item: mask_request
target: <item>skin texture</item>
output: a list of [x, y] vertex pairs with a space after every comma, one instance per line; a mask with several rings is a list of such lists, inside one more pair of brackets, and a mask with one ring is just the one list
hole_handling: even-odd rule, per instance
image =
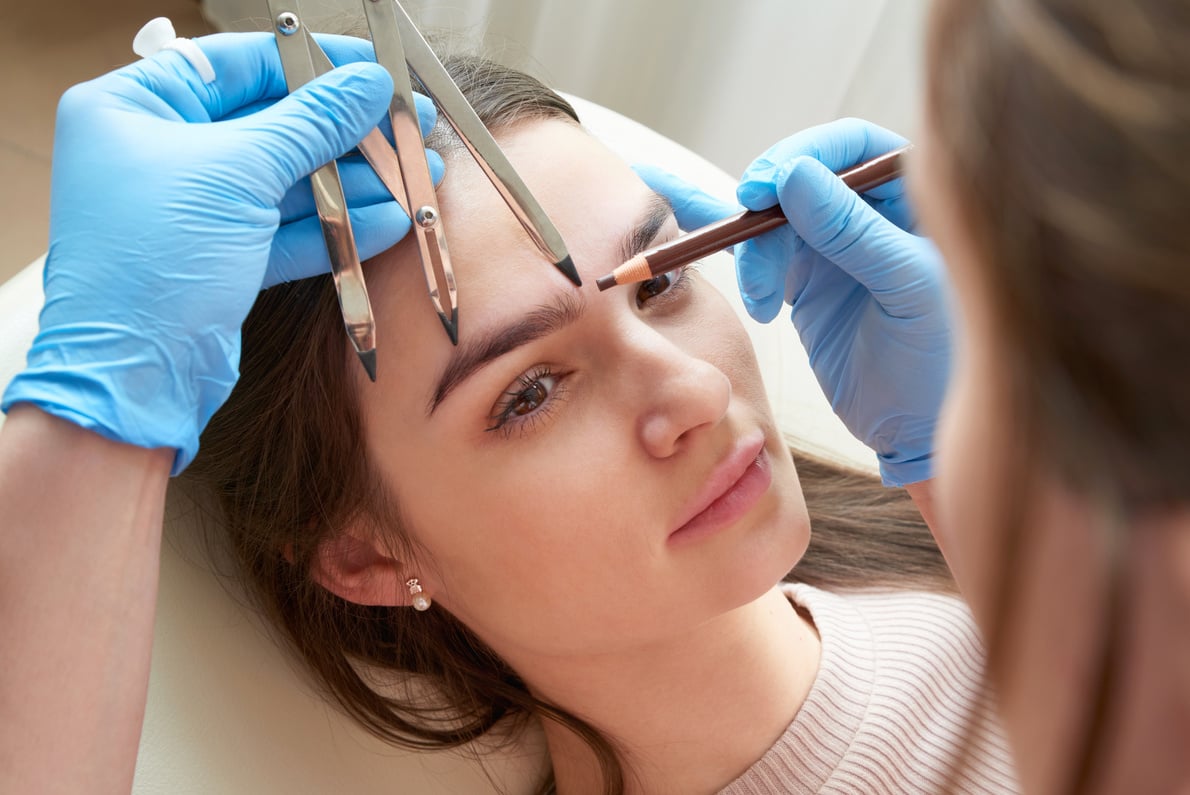
[[[369, 269], [368, 280], [381, 334], [377, 384], [361, 390], [369, 449], [403, 516], [417, 559], [403, 561], [390, 544], [357, 531], [334, 542], [323, 556], [322, 582], [342, 596], [363, 603], [408, 603], [404, 580], [415, 575], [437, 606], [458, 616], [518, 671], [534, 691], [584, 716], [628, 747], [636, 781], [652, 792], [711, 792], [749, 767], [787, 726], [811, 684], [818, 660], [818, 636], [774, 587], [804, 552], [810, 536], [807, 513], [791, 458], [771, 412], [747, 335], [725, 300], [695, 274], [679, 285], [663, 277], [651, 293], [630, 285], [599, 294], [593, 280], [623, 261], [622, 241], [654, 203], [652, 194], [625, 163], [573, 124], [550, 121], [525, 123], [504, 136], [501, 146], [563, 234], [585, 283], [577, 290], [540, 256], [473, 162], [456, 156], [438, 196], [459, 286], [461, 348], [540, 307], [563, 301], [586, 308], [564, 329], [508, 353], [465, 380], [427, 417], [436, 382], [454, 352], [433, 311], [414, 248], [406, 241]], [[679, 544], [668, 540], [715, 468], [745, 439], [763, 437], [773, 482], [744, 516], [706, 537]], [[547, 734], [561, 791], [578, 791], [592, 778], [583, 750], [548, 724]], [[540, 387], [549, 395], [539, 408], [497, 430], [488, 431], [508, 396]], [[649, 245], [677, 235], [676, 221], [669, 214]]]
[[[916, 207], [948, 263], [959, 306], [955, 366], [939, 428], [938, 475], [932, 486], [939, 527], [945, 529], [948, 560], [982, 630], [991, 633], [999, 608], [995, 587], [1003, 567], [994, 507], [1002, 500], [1022, 501], [1025, 551], [1008, 575], [1019, 606], [1003, 640], [1006, 654], [998, 682], [1002, 717], [1014, 749], [1024, 790], [1035, 793], [1061, 792], [1068, 786], [1089, 712], [1104, 631], [1109, 555], [1094, 506], [1053, 479], [1041, 478], [1031, 495], [1002, 494], [994, 477], [1008, 454], [1001, 429], [1012, 422], [1001, 387], [1009, 354], [1000, 348], [983, 281], [991, 269], [983, 267], [956, 208], [961, 205], [926, 123], [911, 179]], [[1190, 768], [1183, 748], [1190, 729], [1190, 606], [1190, 519], [1183, 510], [1138, 519], [1117, 530], [1127, 542], [1125, 568], [1133, 579], [1123, 637], [1124, 661], [1117, 686], [1120, 699], [1109, 714], [1109, 748], [1095, 758], [1097, 791], [1173, 792], [1190, 785]]]
[[5, 639], [0, 655], [4, 676], [0, 684], [0, 791], [45, 793], [130, 792], [145, 706], [156, 597], [163, 508], [173, 450], [150, 450], [117, 443], [27, 405], [14, 406], [0, 432], [0, 579], [0, 620]]

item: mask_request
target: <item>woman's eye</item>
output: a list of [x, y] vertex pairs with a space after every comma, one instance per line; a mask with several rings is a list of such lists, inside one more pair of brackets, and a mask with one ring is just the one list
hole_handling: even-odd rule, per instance
[[532, 371], [519, 377], [502, 396], [495, 406], [490, 417], [491, 424], [486, 430], [495, 430], [503, 428], [511, 424], [537, 418], [544, 413], [543, 409], [555, 394], [559, 385], [559, 378], [546, 370]]
[[538, 409], [549, 396], [549, 386], [546, 382], [552, 382], [552, 376], [544, 379], [534, 381], [517, 392], [510, 403], [510, 413], [520, 416], [524, 416]]
[[683, 267], [673, 271], [662, 274], [637, 284], [636, 299], [637, 306], [641, 307], [659, 297], [663, 296], [667, 298], [688, 284], [688, 267]]

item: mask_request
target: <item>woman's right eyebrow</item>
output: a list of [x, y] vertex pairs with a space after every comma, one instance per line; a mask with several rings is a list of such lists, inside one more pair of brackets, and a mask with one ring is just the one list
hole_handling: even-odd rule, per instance
[[[460, 342], [439, 379], [427, 408], [427, 416], [432, 416], [436, 409], [456, 387], [484, 366], [517, 348], [560, 330], [576, 321], [587, 307], [583, 295], [568, 291], [560, 293], [556, 303], [539, 305], [511, 323]], [[663, 196], [654, 192], [648, 198], [643, 212], [622, 240], [619, 250], [624, 261], [647, 249], [673, 213], [671, 203]]]

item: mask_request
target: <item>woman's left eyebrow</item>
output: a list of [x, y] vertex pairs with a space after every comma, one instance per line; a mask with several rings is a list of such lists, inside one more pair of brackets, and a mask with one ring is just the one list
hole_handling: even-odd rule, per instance
[[673, 207], [668, 198], [656, 192], [651, 192], [646, 204], [645, 210], [638, 221], [622, 241], [620, 249], [621, 262], [625, 262], [648, 248], [673, 213]]
[[540, 305], [510, 324], [460, 343], [437, 384], [427, 412], [430, 416], [446, 397], [465, 380], [487, 364], [520, 347], [555, 332], [576, 321], [585, 312], [586, 300], [569, 291], [559, 293], [557, 303]]
[[[559, 293], [555, 303], [541, 305], [509, 324], [460, 342], [439, 379], [427, 408], [427, 415], [432, 415], [445, 398], [464, 381], [487, 364], [518, 348], [556, 332], [578, 320], [586, 309], [586, 301], [581, 294], [568, 291]], [[670, 202], [663, 196], [654, 192], [649, 195], [643, 212], [622, 240], [619, 250], [625, 261], [648, 248], [673, 212]]]

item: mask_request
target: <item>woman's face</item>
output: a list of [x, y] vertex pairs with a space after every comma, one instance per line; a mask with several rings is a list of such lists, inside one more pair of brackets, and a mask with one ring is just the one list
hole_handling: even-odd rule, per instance
[[801, 556], [808, 541], [808, 518], [792, 461], [773, 420], [748, 337], [727, 302], [693, 271], [599, 293], [593, 283], [636, 251], [678, 235], [672, 212], [620, 159], [572, 123], [528, 122], [501, 136], [501, 146], [560, 231], [584, 282], [577, 289], [541, 255], [470, 158], [453, 157], [438, 195], [458, 287], [459, 345], [452, 347], [432, 307], [414, 243], [409, 239], [368, 268], [368, 280], [379, 331], [378, 381], [360, 386], [368, 449], [403, 516], [405, 529], [419, 548], [416, 575], [430, 595], [504, 656], [614, 653], [676, 635], [754, 599], [772, 587]]

